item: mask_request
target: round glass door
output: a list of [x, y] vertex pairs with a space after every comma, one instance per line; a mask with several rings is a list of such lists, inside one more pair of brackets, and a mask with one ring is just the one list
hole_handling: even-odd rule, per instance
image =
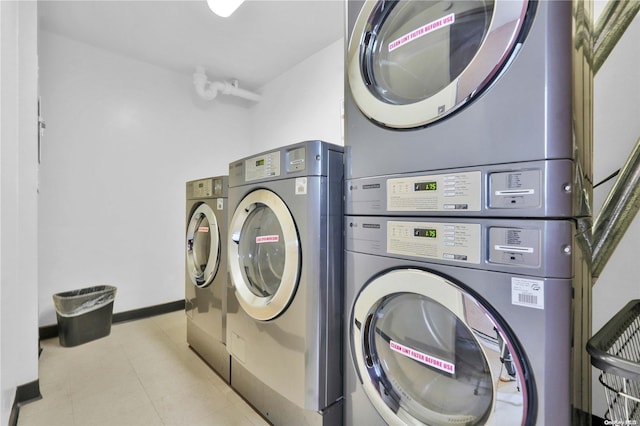
[[523, 425], [529, 414], [528, 395], [533, 394], [531, 380], [521, 380], [529, 370], [524, 364], [525, 360], [515, 340], [511, 339], [501, 320], [493, 315], [474, 297], [446, 279], [422, 270], [404, 269], [389, 272], [373, 280], [360, 293], [353, 307], [351, 322], [351, 350], [365, 392], [382, 417], [391, 425], [422, 424], [434, 426], [441, 425], [499, 425], [508, 417], [510, 425]]
[[232, 217], [229, 232], [229, 267], [232, 279], [240, 305], [252, 317], [259, 320], [270, 320], [281, 314], [291, 302], [298, 284], [300, 265], [300, 245], [293, 218], [283, 201], [272, 192], [261, 189], [251, 193], [244, 198]]
[[208, 205], [203, 203], [199, 205], [193, 213], [187, 227], [186, 238], [186, 256], [187, 270], [193, 284], [201, 288], [206, 287], [211, 284], [217, 271], [220, 259], [220, 239], [217, 220], [213, 211]]
[[349, 85], [355, 102], [367, 117], [383, 126], [404, 129], [422, 127], [447, 116], [474, 98], [490, 85], [515, 52], [529, 4], [529, 0], [401, 1], [366, 1], [358, 17], [349, 42], [347, 64]]

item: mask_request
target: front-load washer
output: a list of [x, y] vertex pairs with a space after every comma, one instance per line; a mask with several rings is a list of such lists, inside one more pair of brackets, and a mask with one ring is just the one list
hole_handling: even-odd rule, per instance
[[341, 343], [342, 295], [342, 204], [343, 148], [321, 141], [305, 141], [235, 161], [229, 165], [229, 201], [233, 211], [229, 224], [228, 250], [229, 270], [232, 284], [227, 321], [227, 347], [232, 357], [231, 386], [273, 424], [338, 425], [342, 423], [342, 347]]
[[226, 331], [227, 289], [228, 283], [226, 250], [227, 232], [227, 204], [228, 176], [219, 176], [186, 182], [186, 268], [185, 287], [185, 306], [187, 321], [187, 343], [228, 383], [230, 379], [230, 357], [226, 348]]
[[433, 172], [453, 168], [511, 164], [546, 160], [573, 159], [571, 92], [572, 74], [572, 28], [571, 1], [497, 0], [445, 1], [347, 1], [347, 25], [349, 37], [347, 49], [345, 85], [345, 147], [346, 179], [426, 171]]
[[571, 417], [570, 380], [572, 277], [575, 226], [572, 221], [556, 221], [505, 219], [394, 218], [359, 216], [345, 218], [345, 424], [357, 426], [394, 425], [569, 425]]

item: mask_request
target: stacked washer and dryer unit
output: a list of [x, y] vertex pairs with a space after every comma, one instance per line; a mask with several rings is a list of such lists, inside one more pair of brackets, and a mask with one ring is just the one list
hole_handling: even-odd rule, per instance
[[571, 424], [572, 292], [583, 285], [575, 279], [574, 263], [584, 262], [576, 238], [576, 175], [571, 116], [571, 1], [347, 1], [347, 65], [345, 164], [345, 424], [358, 426], [418, 424], [435, 425]]
[[334, 426], [342, 423], [342, 267], [342, 223], [343, 147], [320, 141], [306, 141], [259, 154], [233, 162], [229, 168], [229, 200], [231, 216], [228, 237], [229, 271], [233, 288], [229, 293], [227, 321], [227, 347], [231, 355], [231, 386], [274, 425], [305, 425]]
[[227, 176], [218, 176], [186, 182], [186, 251], [185, 306], [187, 321], [187, 342], [227, 383], [230, 379], [230, 359], [226, 346], [226, 322], [228, 277], [227, 272], [227, 202], [228, 180]]

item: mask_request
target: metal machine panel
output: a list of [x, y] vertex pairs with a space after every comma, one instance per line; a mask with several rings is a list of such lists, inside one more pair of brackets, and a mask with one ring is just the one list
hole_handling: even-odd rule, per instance
[[397, 174], [356, 179], [346, 179], [345, 184], [345, 214], [354, 215], [409, 216], [433, 216], [546, 218], [569, 217], [573, 216], [574, 180], [574, 163], [569, 160], [548, 160], [531, 162], [472, 167], [463, 167], [434, 171]]
[[227, 280], [227, 255], [226, 251], [227, 229], [227, 192], [228, 182], [227, 175], [190, 181], [186, 183], [186, 229], [185, 290], [185, 310], [187, 318], [187, 343], [228, 383], [230, 379], [230, 359], [226, 346]]
[[[249, 217], [251, 209], [280, 204], [280, 202], [260, 202], [259, 194], [269, 194], [282, 202], [287, 214], [272, 209], [276, 217], [286, 216], [294, 222], [287, 234], [296, 234], [299, 260], [294, 262], [298, 270], [296, 274], [282, 274], [282, 279], [298, 281], [278, 284], [292, 290], [286, 301], [278, 300], [279, 309], [262, 317], [259, 307], [245, 311], [239, 302], [241, 286], [246, 285], [242, 267], [230, 267], [234, 289], [230, 290], [227, 335], [228, 347], [234, 367], [231, 385], [256, 407], [261, 414], [276, 424], [286, 418], [315, 419], [308, 424], [334, 425], [342, 395], [342, 347], [341, 343], [342, 295], [342, 210], [343, 158], [342, 147], [319, 141], [307, 141], [252, 156], [230, 163], [229, 202], [233, 209], [248, 209], [248, 214], [235, 212], [233, 217]], [[229, 264], [244, 262], [241, 243], [247, 230], [241, 223], [231, 223], [233, 231], [229, 237]], [[281, 238], [272, 232], [266, 237], [252, 227], [256, 244], [246, 244], [259, 250], [251, 255], [266, 257], [268, 244]], [[247, 297], [241, 302], [267, 306], [271, 296], [266, 293]], [[283, 258], [275, 255], [265, 259], [264, 266]], [[272, 263], [273, 272], [279, 271], [278, 265]], [[293, 238], [285, 238], [290, 247]]]
[[[570, 423], [571, 415], [571, 314], [574, 255], [581, 249], [575, 244], [575, 223], [570, 220], [540, 220], [461, 218], [426, 218], [347, 216], [345, 220], [345, 348], [345, 423], [352, 424], [382, 425], [421, 422], [447, 425], [445, 418], [470, 424], [500, 425], [505, 415], [519, 424]], [[448, 401], [469, 390], [459, 382], [467, 373], [487, 383], [511, 369], [504, 351], [496, 365], [491, 363], [505, 346], [517, 361], [508, 379], [493, 380], [495, 404], [489, 402], [491, 392], [483, 387], [463, 409]], [[456, 370], [473, 346], [479, 352], [468, 359], [487, 359], [487, 370]], [[433, 386], [416, 384], [424, 393], [436, 392], [431, 398], [417, 392], [412, 383], [428, 377]], [[518, 381], [517, 391], [505, 385], [511, 380]], [[407, 365], [407, 357], [415, 361]], [[376, 368], [379, 359], [385, 362]]]
[[[571, 119], [571, 2], [501, 1], [492, 2], [427, 2], [400, 1], [395, 3], [347, 1], [347, 21], [349, 41], [345, 102], [345, 132], [346, 178], [350, 179], [462, 167], [574, 158]], [[436, 71], [446, 79], [452, 79], [451, 91], [466, 91], [455, 77], [483, 68], [489, 78], [479, 83], [480, 90], [471, 89], [450, 108], [447, 100], [438, 99], [439, 93], [417, 90], [421, 82], [435, 81], [401, 75], [414, 68], [421, 73], [436, 73], [420, 67], [430, 67], [431, 58], [446, 56], [446, 39], [454, 46], [456, 33], [469, 34], [464, 28], [466, 18], [498, 29], [502, 11], [513, 16], [508, 21], [513, 28], [513, 38], [504, 38], [488, 28], [484, 39], [464, 58], [474, 58], [463, 68]], [[450, 16], [459, 5], [486, 7], [487, 21], [479, 14], [456, 14], [456, 21], [438, 27], [386, 54], [386, 45], [375, 44], [374, 40], [393, 39], [392, 27], [406, 20], [408, 34], [438, 20], [428, 17], [439, 7], [438, 16]], [[418, 124], [423, 114], [423, 125], [396, 125], [377, 115], [377, 104], [399, 119], [415, 113]], [[504, 41], [495, 45], [508, 59], [483, 48], [493, 44], [492, 34]], [[432, 113], [426, 104], [431, 101], [443, 106], [445, 114]], [[465, 46], [458, 51], [450, 50], [451, 62], [442, 61], [442, 67], [452, 67], [457, 53], [463, 54]], [[396, 90], [407, 95], [389, 99]], [[360, 100], [361, 92], [371, 94]], [[411, 7], [418, 9], [412, 16]]]

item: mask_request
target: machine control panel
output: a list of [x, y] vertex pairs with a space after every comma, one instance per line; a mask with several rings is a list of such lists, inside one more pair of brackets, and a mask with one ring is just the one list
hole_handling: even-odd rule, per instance
[[392, 254], [405, 255], [430, 259], [436, 259], [479, 264], [481, 259], [481, 225], [470, 223], [417, 222], [397, 221], [388, 221], [387, 226], [387, 252]]
[[345, 214], [352, 215], [477, 217], [517, 217], [524, 218], [573, 217], [576, 206], [573, 188], [575, 165], [571, 160], [561, 159], [490, 165], [404, 174], [374, 176], [345, 180]]
[[306, 151], [305, 147], [297, 147], [299, 148], [292, 149], [286, 152], [286, 172], [288, 173], [301, 171], [305, 170], [306, 166]]
[[454, 211], [480, 211], [482, 198], [482, 176], [480, 171], [467, 172], [395, 178], [387, 180], [387, 210], [391, 212], [418, 212], [435, 211], [439, 212]]
[[276, 151], [263, 154], [245, 160], [245, 181], [249, 182], [265, 178], [280, 176], [281, 172], [280, 165], [280, 151]]
[[518, 274], [539, 277], [571, 278], [574, 274], [572, 253], [579, 248], [575, 239], [575, 223], [570, 220], [492, 219], [474, 218], [470, 219], [401, 217], [395, 218], [375, 216], [347, 216], [345, 218], [345, 251], [421, 262], [425, 264], [434, 263], [466, 268]]
[[512, 265], [518, 265], [534, 267], [540, 266], [541, 237], [539, 229], [514, 228], [490, 227], [488, 236], [489, 240], [488, 246], [489, 250], [489, 262], [494, 263]]
[[540, 170], [522, 170], [524, 171], [501, 172], [491, 173], [489, 176], [489, 208], [510, 208], [514, 209], [529, 208], [535, 208], [541, 206], [541, 195], [542, 179]]
[[192, 182], [191, 189], [193, 198], [207, 198], [212, 196], [214, 187], [213, 183], [213, 179], [207, 178], [209, 179], [203, 179], [196, 181]]

